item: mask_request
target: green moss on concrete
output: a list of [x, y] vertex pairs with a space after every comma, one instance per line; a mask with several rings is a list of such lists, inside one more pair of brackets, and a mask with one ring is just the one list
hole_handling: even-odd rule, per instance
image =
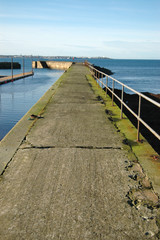
[[151, 181], [153, 185], [155, 191], [159, 194], [160, 194], [160, 161], [153, 160], [155, 159], [152, 157], [158, 155], [144, 137], [140, 135], [141, 142], [137, 142], [137, 130], [125, 115], [123, 115], [123, 119], [121, 121], [120, 116], [120, 110], [118, 106], [114, 103], [114, 106], [112, 106], [112, 102], [111, 98], [107, 95], [107, 97], [105, 91], [97, 84], [95, 80], [91, 75], [88, 75], [86, 76], [95, 94], [103, 99], [105, 106], [106, 112], [108, 112], [109, 119], [113, 122], [114, 126], [118, 129], [123, 136], [124, 138], [124, 147], [128, 152], [128, 156], [129, 160], [133, 161], [137, 161], [138, 160], [147, 175]]

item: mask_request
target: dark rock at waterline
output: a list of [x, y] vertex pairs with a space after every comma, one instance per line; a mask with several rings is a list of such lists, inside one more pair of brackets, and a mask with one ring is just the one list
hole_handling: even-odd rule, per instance
[[[160, 109], [156, 106], [153, 104], [142, 98], [141, 107], [141, 118], [154, 130], [160, 135]], [[159, 155], [160, 153], [160, 141], [142, 124], [140, 124], [140, 130], [141, 134], [145, 137], [150, 144], [155, 150]], [[137, 114], [138, 114], [138, 110], [139, 98], [137, 94], [130, 94], [124, 93], [124, 95], [123, 99], [126, 104]], [[123, 111], [135, 127], [137, 127], [137, 120], [124, 106]], [[143, 94], [159, 103], [160, 103], [160, 94], [155, 94], [147, 92], [143, 92]], [[114, 91], [121, 99], [121, 90], [115, 89]], [[120, 102], [114, 96], [114, 100], [119, 107], [120, 107]], [[108, 93], [111, 97], [111, 94], [108, 90]], [[106, 91], [105, 87], [103, 90]]]
[[[12, 66], [11, 62], [0, 62], [0, 69], [11, 69], [11, 64]], [[21, 69], [21, 64], [17, 62], [13, 62], [13, 69]]]
[[[110, 70], [99, 66], [93, 65], [94, 68], [108, 75], [113, 75], [114, 73]], [[100, 77], [101, 77], [101, 76], [100, 75]]]

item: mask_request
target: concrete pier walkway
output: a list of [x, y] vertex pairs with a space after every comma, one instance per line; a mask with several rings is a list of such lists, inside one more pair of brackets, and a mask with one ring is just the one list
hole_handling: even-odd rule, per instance
[[144, 207], [139, 210], [129, 204], [127, 196], [128, 191], [135, 186], [134, 181], [128, 177], [128, 173], [125, 168], [129, 163], [126, 153], [123, 149], [121, 136], [117, 133], [114, 127], [107, 118], [104, 110], [104, 106], [98, 101], [90, 87], [85, 76], [88, 72], [87, 68], [80, 64], [75, 64], [69, 69], [59, 87], [47, 106], [43, 114], [44, 118], [38, 119], [15, 154], [0, 180], [0, 239], [7, 240], [53, 240], [74, 240], [114, 240], [123, 239], [136, 240], [157, 239], [156, 235], [158, 231], [154, 212]]
[[0, 84], [4, 84], [10, 82], [21, 79], [22, 78], [29, 77], [27, 76], [32, 76], [33, 74], [33, 73], [31, 70], [30, 72], [20, 73], [22, 74], [17, 74], [13, 75], [13, 79], [12, 76], [1, 77], [0, 80]]

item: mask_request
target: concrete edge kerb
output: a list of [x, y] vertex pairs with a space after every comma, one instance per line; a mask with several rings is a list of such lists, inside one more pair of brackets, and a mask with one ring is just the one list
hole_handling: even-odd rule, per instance
[[29, 118], [31, 114], [36, 114], [36, 115], [41, 113], [47, 105], [51, 98], [55, 93], [57, 88], [58, 88], [66, 73], [63, 73], [61, 77], [57, 80], [37, 102], [17, 123], [1, 141], [0, 144], [0, 176], [4, 171], [8, 164], [12, 159], [14, 155], [18, 149], [20, 145], [26, 136], [28, 132], [32, 127], [34, 124], [36, 120], [29, 121], [28, 118]]

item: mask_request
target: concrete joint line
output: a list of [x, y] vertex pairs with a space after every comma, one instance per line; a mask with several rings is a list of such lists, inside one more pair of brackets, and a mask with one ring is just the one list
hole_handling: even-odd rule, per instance
[[111, 149], [115, 150], [113, 149], [117, 150], [121, 150], [123, 148], [119, 147], [107, 147], [109, 146], [105, 147], [106, 146], [103, 147], [99, 146], [101, 147], [95, 146], [96, 147], [92, 146], [77, 146], [74, 148], [87, 149], [103, 149], [101, 150], [106, 149]]
[[120, 147], [100, 147], [96, 146], [98, 147], [94, 146], [31, 146], [33, 145], [29, 146], [20, 148], [24, 150], [25, 149], [48, 149], [61, 148], [76, 149], [92, 149], [94, 150], [99, 149], [103, 150], [106, 149], [111, 150], [109, 149], [116, 150], [122, 150], [122, 148]]

